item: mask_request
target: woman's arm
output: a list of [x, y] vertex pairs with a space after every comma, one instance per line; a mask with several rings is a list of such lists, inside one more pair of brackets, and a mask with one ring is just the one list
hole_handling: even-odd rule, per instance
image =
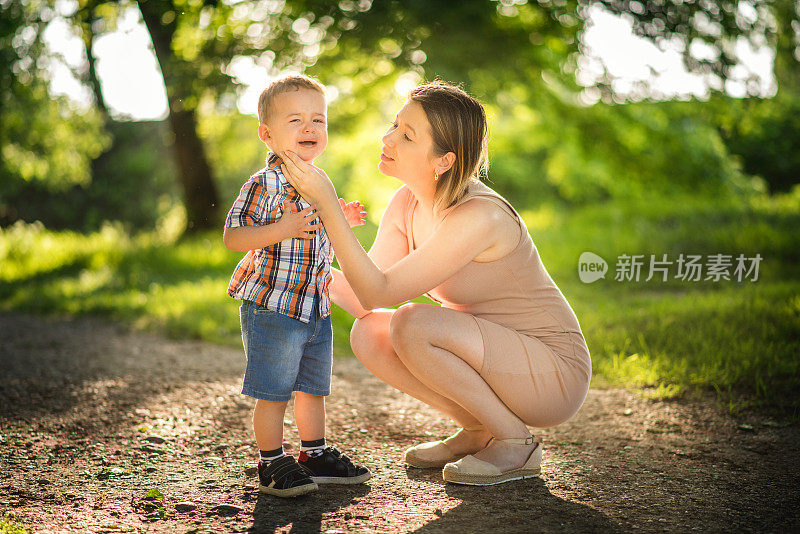
[[407, 186], [403, 186], [396, 191], [382, 215], [374, 243], [370, 249], [368, 255], [379, 269], [384, 272], [403, 258], [409, 254], [408, 238], [405, 232], [405, 211], [412, 195]]
[[[402, 225], [404, 210], [411, 194], [406, 186], [399, 189], [394, 195], [382, 216], [375, 240], [368, 254], [377, 267], [384, 271], [396, 263], [408, 254], [408, 241]], [[355, 317], [360, 319], [371, 311], [363, 308], [343, 272], [332, 268], [333, 280], [330, 291], [333, 302]]]
[[331, 268], [332, 278], [333, 278], [329, 288], [330, 293], [330, 297], [334, 304], [340, 307], [355, 318], [362, 318], [372, 312], [366, 309], [362, 306], [343, 273], [339, 269]]
[[384, 273], [365, 252], [350, 229], [339, 205], [334, 187], [324, 172], [307, 164], [289, 152], [284, 159], [284, 175], [301, 194], [317, 205], [317, 209], [336, 252], [338, 260], [362, 306], [367, 309], [392, 306], [416, 297], [437, 286], [454, 274], [479, 254], [495, 243], [498, 226], [496, 216], [478, 203], [467, 202], [456, 209], [444, 220], [432, 236], [419, 248], [399, 261]]

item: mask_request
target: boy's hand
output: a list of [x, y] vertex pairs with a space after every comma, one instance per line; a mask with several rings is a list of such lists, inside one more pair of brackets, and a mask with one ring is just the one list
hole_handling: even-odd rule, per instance
[[282, 203], [283, 211], [283, 216], [274, 224], [280, 224], [284, 229], [284, 234], [287, 238], [312, 239], [320, 225], [317, 219], [317, 214], [313, 211], [315, 206], [310, 206], [300, 211], [296, 211], [296, 206], [287, 200]]
[[360, 226], [365, 224], [366, 211], [359, 201], [354, 201], [346, 204], [343, 198], [339, 198], [339, 203], [350, 227]]

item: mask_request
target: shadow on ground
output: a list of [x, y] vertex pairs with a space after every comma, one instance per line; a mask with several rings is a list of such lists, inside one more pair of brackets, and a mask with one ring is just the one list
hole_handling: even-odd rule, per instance
[[[253, 524], [248, 531], [255, 534], [276, 532], [286, 528], [291, 528], [291, 532], [323, 532], [323, 518], [327, 515], [345, 508], [355, 499], [366, 495], [371, 489], [369, 485], [361, 484], [350, 486], [332, 486], [324, 487], [320, 493], [308, 495], [294, 499], [282, 499], [263, 494], [259, 494], [253, 514]], [[314, 506], [309, 506], [312, 501]]]
[[552, 494], [543, 479], [537, 478], [488, 487], [448, 484], [444, 483], [440, 470], [407, 468], [406, 475], [410, 480], [440, 484], [449, 498], [461, 503], [448, 510], [416, 531], [425, 533], [456, 532], [463, 529], [464, 525], [480, 525], [480, 530], [485, 532], [540, 531], [544, 528], [550, 532], [590, 532], [594, 531], [620, 532], [620, 526], [604, 514], [585, 504], [569, 501]]

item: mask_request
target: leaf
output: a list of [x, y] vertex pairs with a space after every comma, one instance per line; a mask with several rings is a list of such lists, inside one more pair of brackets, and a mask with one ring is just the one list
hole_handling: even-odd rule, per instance
[[154, 488], [148, 491], [141, 499], [144, 500], [164, 500], [164, 495], [158, 490]]

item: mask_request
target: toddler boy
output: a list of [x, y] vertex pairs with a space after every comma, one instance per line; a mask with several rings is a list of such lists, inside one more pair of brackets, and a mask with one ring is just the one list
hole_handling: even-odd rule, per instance
[[[259, 475], [261, 491], [283, 497], [296, 496], [318, 490], [317, 483], [351, 484], [365, 482], [370, 476], [368, 469], [354, 464], [335, 448], [326, 445], [324, 399], [329, 394], [332, 363], [332, 337], [329, 290], [333, 252], [324, 228], [317, 220], [312, 208], [286, 180], [280, 169], [281, 160], [276, 154], [289, 149], [309, 163], [321, 154], [327, 143], [327, 122], [324, 86], [305, 76], [290, 76], [275, 81], [261, 93], [258, 106], [259, 137], [268, 147], [267, 167], [252, 176], [243, 186], [226, 219], [224, 237], [225, 246], [232, 250], [248, 251], [235, 270], [227, 292], [241, 301], [240, 316], [244, 349], [247, 360], [242, 393], [257, 399], [253, 415], [254, 434], [260, 450]], [[301, 440], [299, 462], [283, 451], [284, 410], [295, 391], [294, 414]], [[346, 204], [340, 199], [351, 226], [363, 224], [365, 215], [358, 201]]]

